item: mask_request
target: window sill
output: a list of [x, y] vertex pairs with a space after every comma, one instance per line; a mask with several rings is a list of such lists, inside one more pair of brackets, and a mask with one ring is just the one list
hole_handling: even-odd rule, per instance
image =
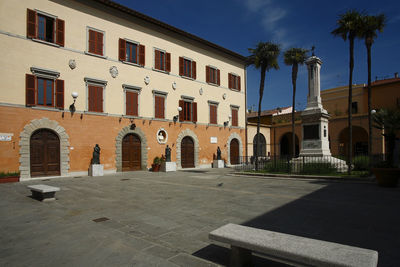
[[166, 71], [153, 68], [152, 69], [152, 70], [158, 72], [163, 73], [169, 75], [170, 72], [168, 72]]
[[151, 120], [160, 121], [165, 121], [165, 122], [170, 120], [163, 118], [154, 118]]
[[44, 44], [55, 47], [60, 47], [60, 45], [57, 45], [59, 44], [49, 42], [42, 40], [34, 38], [32, 38], [32, 41]]
[[27, 107], [38, 110], [54, 111], [64, 111], [64, 109], [61, 109], [54, 107], [39, 106], [37, 105], [29, 105], [31, 106], [27, 106]]
[[194, 78], [182, 75], [180, 75], [180, 77], [186, 79], [194, 81], [195, 79]]
[[107, 59], [107, 56], [100, 55], [88, 52], [88, 51], [83, 52], [87, 55], [88, 55], [100, 58]]
[[129, 65], [138, 67], [142, 68], [145, 66], [135, 63], [134, 63], [127, 61], [120, 61], [123, 63]]
[[132, 119], [142, 119], [142, 117], [133, 115], [122, 115], [123, 118]]
[[230, 90], [236, 92], [240, 92], [242, 90], [231, 88], [229, 88]]
[[220, 87], [220, 85], [216, 84], [217, 83], [207, 82], [207, 84], [218, 87]]
[[84, 111], [84, 114], [92, 115], [107, 116], [108, 116], [108, 113], [99, 112], [89, 111]]

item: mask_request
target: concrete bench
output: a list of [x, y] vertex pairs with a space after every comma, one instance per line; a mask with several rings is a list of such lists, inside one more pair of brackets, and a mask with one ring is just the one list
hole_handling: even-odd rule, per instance
[[378, 252], [371, 250], [318, 240], [307, 238], [281, 233], [253, 228], [234, 224], [228, 224], [213, 231], [209, 234], [209, 238], [213, 240], [231, 245], [231, 266], [252, 266], [251, 259], [251, 253], [256, 252], [263, 254], [270, 259], [291, 264], [305, 266], [361, 266], [365, 267], [370, 266], [376, 267], [378, 260]]
[[40, 184], [38, 185], [32, 185], [28, 186], [32, 193], [32, 197], [41, 201], [48, 201], [55, 200], [55, 193], [58, 191], [60, 191], [60, 188], [46, 185]]

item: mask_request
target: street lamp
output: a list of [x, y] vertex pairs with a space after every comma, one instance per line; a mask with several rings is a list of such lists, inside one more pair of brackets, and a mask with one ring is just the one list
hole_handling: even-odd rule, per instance
[[[174, 123], [176, 123], [177, 122], [179, 118], [179, 113], [177, 116], [176, 114], [173, 118]], [[183, 108], [179, 107], [177, 108], [178, 112], [181, 112], [183, 110], [181, 109]]]
[[69, 107], [70, 112], [73, 113], [76, 111], [75, 104], [76, 100], [78, 96], [78, 93], [76, 92], [72, 92], [71, 95], [73, 98], [73, 102]]

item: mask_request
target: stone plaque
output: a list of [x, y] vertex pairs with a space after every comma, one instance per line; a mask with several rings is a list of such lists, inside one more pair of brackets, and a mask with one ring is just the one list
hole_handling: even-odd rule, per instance
[[13, 133], [0, 133], [0, 141], [11, 141], [12, 139]]
[[303, 140], [311, 140], [320, 139], [319, 136], [319, 125], [317, 124], [315, 125], [304, 125], [303, 128], [303, 133], [304, 135]]
[[218, 142], [218, 141], [217, 137], [210, 137], [210, 143], [215, 144]]

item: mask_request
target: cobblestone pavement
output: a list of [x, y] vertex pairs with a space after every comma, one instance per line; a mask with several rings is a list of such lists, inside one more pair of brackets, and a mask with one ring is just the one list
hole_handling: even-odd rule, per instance
[[[38, 180], [18, 183], [0, 184], [0, 266], [205, 266], [226, 265], [229, 259], [229, 249], [225, 245], [211, 242], [208, 238], [209, 232], [229, 222], [377, 250], [379, 254], [379, 266], [400, 266], [400, 211], [400, 188], [391, 189], [378, 187], [372, 183], [338, 182], [315, 180], [288, 179], [233, 176], [230, 169], [207, 169], [203, 170], [188, 170], [171, 173], [132, 172], [98, 177], [81, 177]], [[61, 191], [56, 194], [57, 200], [43, 203], [31, 198], [27, 185], [44, 184], [60, 187]], [[267, 263], [265, 259], [256, 256], [255, 264], [261, 266]], [[97, 222], [93, 221], [100, 218], [107, 218]]]

